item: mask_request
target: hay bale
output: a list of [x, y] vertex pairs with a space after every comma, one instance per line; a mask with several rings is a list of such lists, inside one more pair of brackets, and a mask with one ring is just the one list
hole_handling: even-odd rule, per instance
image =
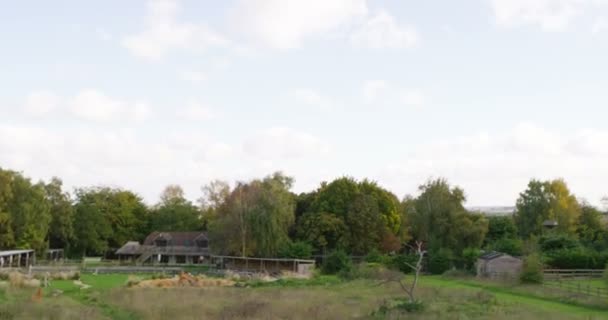
[[13, 287], [23, 287], [24, 282], [25, 278], [24, 275], [18, 272], [10, 272], [8, 276], [8, 280], [12, 288]]
[[23, 279], [22, 286], [28, 288], [40, 288], [41, 286], [41, 281], [37, 279]]

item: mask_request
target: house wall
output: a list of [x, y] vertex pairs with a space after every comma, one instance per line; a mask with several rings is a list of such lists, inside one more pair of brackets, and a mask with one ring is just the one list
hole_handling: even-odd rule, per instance
[[480, 276], [492, 277], [509, 276], [515, 276], [521, 272], [523, 264], [523, 260], [506, 255], [490, 260], [485, 260], [479, 259], [477, 265], [477, 274]]

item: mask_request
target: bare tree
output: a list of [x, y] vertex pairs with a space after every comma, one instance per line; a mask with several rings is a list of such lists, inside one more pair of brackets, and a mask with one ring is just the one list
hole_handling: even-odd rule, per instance
[[380, 276], [381, 281], [380, 285], [395, 282], [399, 284], [401, 288], [407, 295], [410, 303], [415, 302], [415, 292], [418, 282], [419, 277], [422, 270], [422, 263], [426, 252], [423, 248], [423, 243], [420, 241], [416, 241], [415, 246], [408, 246], [414, 250], [418, 258], [415, 264], [413, 264], [406, 262], [404, 263], [414, 272], [413, 279], [409, 284], [404, 278], [403, 273], [396, 271], [387, 270], [383, 272]]

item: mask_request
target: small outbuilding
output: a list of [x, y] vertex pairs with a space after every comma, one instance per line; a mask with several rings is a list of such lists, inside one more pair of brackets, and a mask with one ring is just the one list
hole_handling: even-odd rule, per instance
[[523, 263], [522, 259], [508, 255], [508, 254], [492, 251], [493, 252], [488, 252], [480, 256], [476, 264], [477, 276], [482, 277], [496, 278], [505, 277], [516, 277], [521, 272]]

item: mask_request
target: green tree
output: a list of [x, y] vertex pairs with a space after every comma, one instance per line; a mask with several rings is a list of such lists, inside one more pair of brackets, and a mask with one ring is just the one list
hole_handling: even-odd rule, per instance
[[8, 171], [5, 171], [0, 168], [0, 249], [8, 249], [14, 247], [15, 240], [12, 228], [12, 221], [11, 216], [8, 210], [9, 203], [12, 199], [12, 188], [11, 190], [12, 173]]
[[297, 238], [310, 243], [316, 248], [320, 249], [323, 253], [329, 250], [344, 248], [348, 245], [347, 229], [346, 225], [342, 219], [330, 213], [318, 212], [308, 212], [301, 217], [296, 225], [296, 232]]
[[210, 224], [217, 216], [219, 208], [225, 203], [230, 194], [231, 190], [229, 185], [227, 182], [219, 180], [214, 180], [201, 188], [203, 195], [198, 201], [201, 212], [201, 221], [203, 230], [208, 230]]
[[433, 257], [433, 252], [442, 249], [450, 249], [456, 254], [460, 254], [465, 247], [479, 248], [483, 242], [488, 228], [487, 219], [481, 215], [469, 214], [463, 206], [466, 199], [463, 190], [457, 187], [452, 187], [444, 178], [430, 181], [419, 187], [421, 193], [408, 213], [408, 219], [413, 237], [428, 244], [431, 252], [428, 256]]
[[311, 193], [298, 196], [298, 205], [296, 211], [298, 222], [295, 232], [297, 238], [310, 242], [319, 250], [334, 249], [338, 248], [347, 250], [353, 253], [364, 254], [373, 248], [378, 249], [384, 248], [385, 244], [391, 249], [400, 246], [393, 243], [406, 239], [407, 228], [403, 224], [401, 206], [397, 197], [374, 182], [366, 180], [360, 182], [348, 177], [341, 177], [329, 183], [322, 183], [320, 188]]
[[64, 248], [69, 249], [70, 242], [73, 237], [73, 207], [71, 202], [70, 195], [62, 190], [62, 181], [58, 178], [54, 177], [45, 187], [46, 196], [47, 200], [50, 204], [51, 222], [48, 236], [49, 242], [49, 246], [52, 248]]
[[51, 221], [50, 206], [45, 196], [45, 191], [43, 183], [32, 184], [30, 180], [19, 173], [9, 172], [11, 179], [10, 187], [12, 196], [7, 206], [7, 211], [10, 215], [11, 227], [14, 239], [14, 245], [19, 248], [31, 248], [41, 253], [48, 248], [47, 237], [49, 229], [49, 225]]
[[215, 249], [223, 253], [236, 254], [244, 256], [275, 256], [278, 252], [288, 241], [288, 230], [294, 222], [294, 215], [295, 203], [294, 198], [289, 191], [293, 183], [293, 179], [280, 173], [276, 173], [261, 180], [254, 180], [248, 183], [238, 183], [224, 202], [218, 209], [217, 218], [211, 222], [209, 230]]
[[576, 232], [582, 244], [600, 251], [608, 248], [608, 231], [605, 224], [602, 220], [602, 213], [596, 208], [586, 202], [581, 205], [581, 214], [577, 226], [577, 230]]
[[176, 185], [171, 185], [166, 187], [161, 196], [161, 202], [151, 209], [149, 215], [147, 228], [149, 232], [156, 231], [195, 231], [203, 229], [203, 224], [201, 220], [201, 213], [198, 207], [191, 202], [184, 198], [184, 193], [181, 187]]
[[129, 240], [141, 240], [145, 235], [145, 223], [147, 219], [147, 209], [142, 200], [139, 196], [129, 191], [104, 187], [81, 189], [76, 190], [76, 202], [74, 208], [74, 249], [78, 254], [95, 255], [103, 254], [107, 249], [120, 247]]
[[348, 227], [349, 233], [350, 244], [349, 248], [351, 253], [356, 254], [365, 254], [371, 250], [379, 248], [386, 226], [383, 220], [378, 218], [380, 214], [378, 203], [373, 196], [366, 194], [362, 194], [355, 198], [351, 205], [346, 221]]
[[520, 194], [516, 204], [515, 220], [520, 236], [527, 238], [533, 235], [538, 235], [542, 234], [543, 228], [543, 222], [547, 220], [554, 220], [558, 222], [557, 230], [561, 232], [574, 233], [576, 230], [576, 224], [580, 214], [580, 207], [574, 195], [571, 194], [566, 184], [563, 180], [546, 181], [531, 180], [526, 190]]
[[504, 239], [515, 239], [517, 236], [517, 229], [513, 217], [509, 216], [491, 216], [487, 218], [488, 222], [488, 231], [485, 240], [486, 243], [493, 243], [499, 240]]

